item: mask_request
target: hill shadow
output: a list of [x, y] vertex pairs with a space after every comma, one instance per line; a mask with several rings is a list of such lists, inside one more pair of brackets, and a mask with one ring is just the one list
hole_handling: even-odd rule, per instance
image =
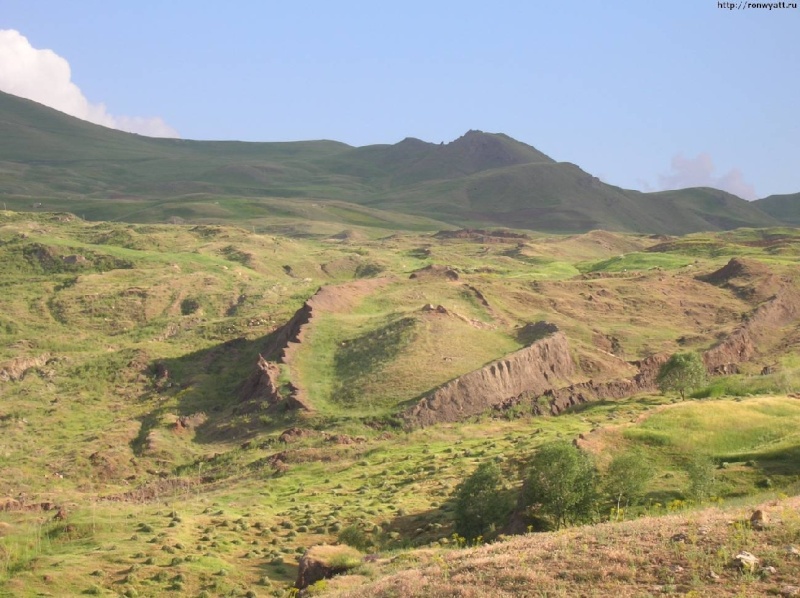
[[146, 448], [150, 432], [162, 426], [166, 418], [175, 418], [175, 423], [171, 424], [176, 432], [191, 431], [194, 435], [193, 442], [204, 443], [228, 440], [247, 440], [256, 434], [271, 431], [285, 425], [294, 418], [291, 414], [271, 413], [267, 415], [267, 404], [254, 408], [252, 401], [245, 406], [239, 395], [241, 386], [253, 373], [259, 355], [273, 345], [276, 332], [251, 340], [241, 337], [177, 357], [152, 361], [145, 372], [151, 381], [150, 389], [140, 396], [140, 400], [156, 404], [152, 409], [139, 418], [142, 427], [131, 444], [135, 454], [141, 454]]
[[748, 462], [752, 461], [760, 472], [768, 476], [795, 476], [800, 475], [800, 445], [797, 445], [765, 452], [759, 452], [741, 453], [731, 457], [732, 460]]

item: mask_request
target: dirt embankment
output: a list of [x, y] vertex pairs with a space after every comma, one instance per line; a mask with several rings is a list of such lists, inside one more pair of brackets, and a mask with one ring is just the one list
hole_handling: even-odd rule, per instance
[[531, 345], [508, 356], [450, 381], [433, 392], [403, 414], [403, 418], [410, 426], [425, 426], [437, 423], [460, 421], [510, 399], [525, 394], [540, 395], [567, 379], [574, 374], [575, 367], [569, 351], [567, 339], [563, 332], [557, 332], [549, 336], [536, 341]]
[[279, 379], [281, 374], [280, 364], [291, 366], [293, 355], [302, 344], [316, 314], [320, 312], [334, 313], [348, 311], [364, 296], [388, 283], [390, 278], [376, 278], [359, 280], [320, 288], [292, 317], [289, 321], [272, 334], [260, 354], [252, 374], [241, 386], [239, 394], [242, 402], [267, 402], [270, 407], [296, 409], [311, 411], [313, 407], [304, 389], [293, 382], [281, 383]]
[[639, 368], [639, 373], [631, 378], [619, 379], [603, 382], [588, 381], [561, 388], [548, 390], [543, 394], [549, 401], [548, 408], [542, 408], [539, 404], [534, 405], [534, 411], [539, 415], [547, 413], [557, 415], [571, 407], [580, 404], [605, 399], [621, 399], [642, 392], [651, 391], [657, 388], [656, 379], [660, 368], [669, 358], [669, 354], [657, 354], [640, 361], [632, 362], [633, 365]]
[[788, 280], [776, 274], [765, 264], [756, 260], [734, 257], [725, 266], [711, 273], [697, 276], [697, 280], [728, 289], [741, 298], [753, 304], [757, 304], [770, 299], [788, 285]]
[[517, 233], [506, 230], [461, 229], [452, 231], [438, 231], [433, 237], [440, 239], [468, 239], [477, 242], [486, 244], [490, 243], [513, 242], [517, 242], [521, 240], [530, 240], [530, 236], [522, 233]]
[[791, 286], [783, 286], [775, 295], [756, 308], [745, 321], [723, 340], [703, 354], [704, 362], [710, 373], [724, 373], [735, 371], [736, 364], [750, 360], [757, 355], [758, 348], [778, 333], [780, 328], [796, 320], [800, 315], [800, 293]]
[[[697, 277], [701, 281], [728, 288], [739, 296], [755, 299], [763, 297], [769, 292], [775, 292], [762, 303], [736, 328], [716, 345], [703, 353], [703, 361], [710, 374], [725, 374], [738, 372], [738, 364], [751, 360], [758, 355], [759, 348], [764, 346], [783, 327], [800, 317], [800, 293], [790, 282], [775, 275], [765, 265], [733, 257], [726, 266], [710, 274]], [[549, 413], [558, 414], [574, 405], [602, 399], [617, 399], [657, 389], [656, 379], [661, 366], [668, 358], [668, 354], [658, 354], [639, 362], [631, 363], [639, 368], [639, 373], [632, 378], [599, 383], [590, 381], [559, 389], [548, 390], [545, 394], [550, 400]], [[542, 414], [542, 408], [537, 405], [533, 408]]]
[[15, 381], [22, 380], [27, 372], [33, 369], [40, 368], [48, 364], [51, 360], [51, 355], [47, 353], [34, 357], [22, 357], [14, 359], [6, 363], [0, 365], [0, 381]]

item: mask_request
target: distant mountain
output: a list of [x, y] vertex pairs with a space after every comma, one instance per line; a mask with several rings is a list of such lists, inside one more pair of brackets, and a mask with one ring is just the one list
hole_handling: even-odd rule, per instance
[[796, 226], [800, 226], [800, 192], [794, 194], [774, 195], [758, 200], [754, 203], [759, 209], [777, 219], [789, 224]]
[[[535, 148], [504, 135], [472, 131], [448, 144], [433, 144], [409, 137], [395, 144], [354, 147], [334, 141], [258, 143], [147, 138], [87, 123], [33, 102], [0, 92], [0, 197], [11, 207], [21, 208], [44, 201], [65, 210], [92, 201], [91, 217], [102, 218], [118, 202], [185, 202], [187, 218], [198, 213], [198, 204], [215, 204], [228, 198], [249, 198], [250, 204], [280, 199], [347, 202], [365, 208], [425, 217], [459, 226], [502, 226], [560, 232], [579, 232], [599, 228], [611, 230], [675, 234], [749, 226], [761, 227], [800, 222], [800, 212], [789, 201], [770, 198], [752, 203], [715, 189], [691, 189], [654, 193], [626, 190], [604, 183], [573, 164], [556, 161]], [[207, 210], [210, 220], [215, 210]]]

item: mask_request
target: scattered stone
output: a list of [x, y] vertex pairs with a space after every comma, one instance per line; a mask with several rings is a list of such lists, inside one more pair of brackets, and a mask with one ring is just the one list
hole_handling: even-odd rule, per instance
[[709, 578], [715, 581], [720, 580], [720, 575], [715, 572], [712, 570], [710, 570], [709, 573]]
[[762, 576], [766, 577], [777, 573], [777, 569], [775, 567], [771, 566], [767, 566], [762, 568], [760, 572]]
[[345, 546], [319, 545], [308, 549], [300, 559], [298, 565], [298, 575], [295, 586], [298, 589], [303, 589], [322, 579], [326, 579], [345, 572], [361, 563], [362, 559], [361, 553], [353, 548]]
[[754, 512], [750, 518], [750, 524], [752, 529], [760, 531], [764, 530], [767, 527], [769, 520], [768, 516], [763, 511], [759, 509]]
[[781, 597], [787, 598], [791, 598], [795, 597], [800, 596], [800, 587], [791, 585], [782, 586], [779, 592]]
[[732, 566], [739, 569], [744, 572], [754, 572], [760, 561], [759, 559], [752, 554], [746, 551], [742, 551], [733, 558]]
[[691, 543], [687, 534], [681, 532], [671, 536], [670, 541], [676, 543]]
[[316, 432], [312, 430], [297, 427], [293, 427], [282, 432], [278, 439], [281, 443], [288, 444], [299, 441], [305, 438], [316, 436]]
[[787, 552], [789, 555], [796, 556], [800, 556], [800, 549], [792, 545], [791, 545], [787, 547]]

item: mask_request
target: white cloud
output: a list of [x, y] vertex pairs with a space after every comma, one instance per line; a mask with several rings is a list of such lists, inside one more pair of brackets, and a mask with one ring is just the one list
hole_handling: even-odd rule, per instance
[[735, 168], [720, 176], [715, 176], [714, 172], [715, 168], [712, 157], [707, 153], [702, 153], [694, 158], [687, 158], [680, 154], [674, 156], [671, 161], [671, 173], [659, 175], [659, 182], [661, 189], [678, 189], [690, 187], [711, 187], [723, 190], [749, 200], [757, 198], [754, 186], [744, 180], [744, 176], [740, 169]]
[[71, 81], [71, 69], [68, 61], [51, 50], [33, 48], [25, 36], [14, 30], [0, 30], [0, 90], [35, 101], [81, 119], [112, 128], [154, 137], [179, 137], [178, 132], [159, 117], [140, 117], [116, 116], [109, 114], [104, 104], [91, 104], [76, 84]]

